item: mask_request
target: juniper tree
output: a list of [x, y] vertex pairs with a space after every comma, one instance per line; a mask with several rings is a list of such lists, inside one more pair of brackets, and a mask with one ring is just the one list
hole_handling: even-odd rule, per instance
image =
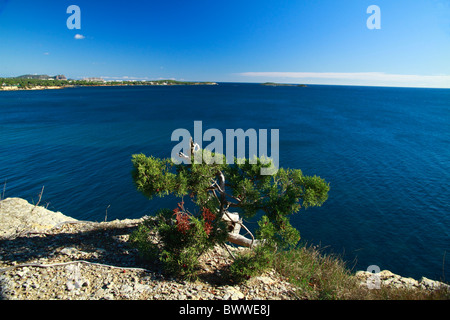
[[[222, 231], [226, 232], [228, 241], [241, 246], [252, 247], [259, 244], [263, 241], [275, 247], [287, 247], [295, 245], [300, 240], [300, 234], [290, 223], [290, 216], [301, 209], [322, 205], [328, 197], [329, 185], [325, 180], [317, 176], [305, 176], [300, 169], [279, 169], [272, 175], [261, 175], [261, 169], [270, 167], [272, 163], [266, 159], [235, 159], [234, 164], [227, 164], [225, 157], [202, 149], [196, 150], [195, 145], [191, 140], [191, 155], [179, 155], [190, 159], [187, 164], [176, 164], [169, 158], [163, 159], [137, 154], [132, 156], [133, 170], [132, 174], [137, 189], [150, 199], [156, 196], [163, 197], [171, 194], [181, 198], [189, 197], [197, 211], [192, 213], [184, 209], [184, 201], [173, 211], [175, 225], [180, 232], [188, 230], [190, 221], [196, 219], [202, 221], [205, 232], [220, 234], [216, 229], [222, 228]], [[249, 220], [260, 216], [256, 236], [243, 224], [243, 219]], [[202, 163], [195, 163], [194, 158], [198, 152], [202, 153]], [[218, 241], [219, 237], [211, 237], [211, 241]]]

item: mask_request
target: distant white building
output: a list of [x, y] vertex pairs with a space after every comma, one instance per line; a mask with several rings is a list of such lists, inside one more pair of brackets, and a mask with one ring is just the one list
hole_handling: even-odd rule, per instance
[[105, 80], [101, 78], [95, 77], [90, 77], [89, 78], [85, 78], [81, 79], [84, 81], [93, 82], [105, 82]]

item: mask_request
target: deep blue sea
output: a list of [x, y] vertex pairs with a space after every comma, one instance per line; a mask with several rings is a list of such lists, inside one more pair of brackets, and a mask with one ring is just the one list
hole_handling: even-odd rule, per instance
[[216, 128], [225, 133], [225, 129], [279, 129], [280, 143], [280, 166], [301, 169], [307, 175], [318, 175], [330, 183], [329, 199], [322, 207], [304, 210], [292, 217], [293, 225], [299, 229], [303, 241], [320, 245], [328, 251], [342, 256], [354, 270], [363, 270], [372, 265], [418, 279], [423, 276], [438, 280], [450, 281], [450, 90], [340, 86], [270, 87], [253, 84], [222, 83], [217, 86], [104, 87], [35, 91], [0, 92], [0, 192], [5, 188], [5, 197], [21, 197], [35, 203], [43, 186], [44, 191], [41, 203], [51, 209], [82, 220], [103, 221], [107, 210], [107, 220], [139, 217], [152, 214], [159, 207], [174, 207], [175, 199], [148, 200], [135, 189], [131, 177], [131, 155], [137, 153], [169, 158], [172, 149], [178, 142], [170, 141], [174, 129], [185, 128], [193, 133], [194, 121], [202, 121], [203, 129]]

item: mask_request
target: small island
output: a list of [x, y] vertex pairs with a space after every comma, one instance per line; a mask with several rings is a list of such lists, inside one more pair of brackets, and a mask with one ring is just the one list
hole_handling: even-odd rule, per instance
[[268, 86], [281, 86], [298, 87], [308, 87], [304, 84], [288, 84], [280, 83], [268, 82], [264, 82], [266, 83], [261, 83], [261, 85]]
[[146, 80], [106, 81], [101, 78], [86, 78], [79, 80], [68, 79], [63, 75], [52, 76], [44, 75], [23, 75], [23, 76], [7, 78], [0, 78], [0, 91], [31, 90], [54, 89], [71, 88], [69, 87], [94, 86], [160, 86], [189, 85], [218, 85], [214, 82], [195, 82], [171, 80]]

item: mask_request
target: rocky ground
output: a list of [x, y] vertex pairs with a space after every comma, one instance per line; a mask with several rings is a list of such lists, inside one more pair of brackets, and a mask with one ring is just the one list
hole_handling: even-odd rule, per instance
[[[273, 271], [252, 279], [243, 284], [236, 284], [224, 282], [222, 275], [224, 268], [230, 261], [230, 256], [225, 248], [219, 247], [202, 257], [203, 273], [197, 282], [186, 282], [164, 276], [158, 265], [149, 265], [140, 259], [137, 251], [130, 247], [127, 240], [130, 234], [144, 218], [132, 220], [128, 219], [108, 222], [95, 222], [79, 221], [41, 207], [30, 205], [27, 201], [17, 198], [8, 198], [0, 202], [0, 299], [13, 300], [47, 300], [51, 299], [66, 300], [70, 299], [91, 300], [217, 300], [280, 300], [301, 299], [301, 294], [285, 279]], [[431, 290], [443, 284], [424, 278], [420, 281], [395, 275], [386, 270], [376, 275], [366, 272], [359, 272], [355, 275], [361, 280], [361, 285], [382, 283], [398, 287], [423, 287]], [[229, 246], [228, 250], [238, 250]]]
[[365, 271], [358, 271], [355, 276], [361, 280], [361, 285], [366, 287], [375, 289], [383, 286], [387, 287], [414, 289], [436, 290], [443, 287], [450, 287], [442, 282], [432, 280], [425, 277], [422, 277], [420, 281], [412, 278], [403, 277], [399, 275], [395, 274], [388, 270], [384, 270], [378, 273], [373, 273]]
[[148, 266], [140, 259], [137, 251], [129, 246], [127, 242], [129, 235], [144, 218], [133, 220], [120, 220], [99, 223], [79, 221], [29, 204], [23, 199], [10, 198], [0, 202], [0, 227], [2, 236], [0, 240], [0, 298], [7, 299], [46, 300], [50, 299], [115, 300], [120, 299], [191, 300], [286, 299], [296, 299], [295, 288], [273, 271], [255, 278], [244, 284], [238, 285], [223, 282], [221, 275], [224, 266], [229, 260], [229, 252], [220, 246], [204, 256], [202, 262], [204, 271], [197, 282], [187, 282], [165, 277], [157, 265]]

